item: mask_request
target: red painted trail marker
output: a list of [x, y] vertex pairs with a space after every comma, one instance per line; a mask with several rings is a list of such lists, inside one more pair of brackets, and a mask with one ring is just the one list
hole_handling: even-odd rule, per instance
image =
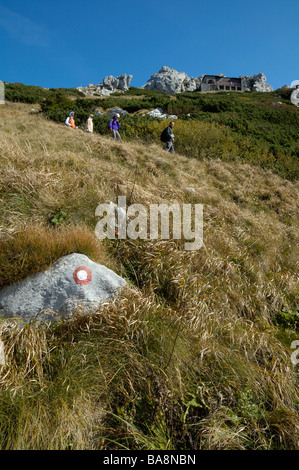
[[78, 267], [73, 273], [73, 277], [76, 283], [82, 285], [86, 285], [91, 281], [92, 277], [92, 275], [90, 269], [84, 266], [80, 266], [82, 267]]

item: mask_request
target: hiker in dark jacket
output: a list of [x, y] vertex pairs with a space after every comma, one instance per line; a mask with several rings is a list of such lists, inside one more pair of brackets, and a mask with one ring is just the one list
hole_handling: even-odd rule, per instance
[[173, 153], [175, 152], [174, 147], [174, 136], [175, 138], [173, 131], [174, 122], [170, 122], [170, 123], [166, 130], [166, 146], [165, 150], [169, 152]]

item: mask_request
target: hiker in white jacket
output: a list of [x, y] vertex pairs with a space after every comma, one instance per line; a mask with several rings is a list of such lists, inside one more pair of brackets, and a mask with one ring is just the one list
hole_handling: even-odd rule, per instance
[[68, 126], [66, 127], [76, 128], [74, 118], [74, 112], [70, 112], [69, 115], [65, 121], [64, 125]]
[[93, 114], [90, 114], [86, 122], [85, 129], [86, 133], [87, 132], [93, 133]]

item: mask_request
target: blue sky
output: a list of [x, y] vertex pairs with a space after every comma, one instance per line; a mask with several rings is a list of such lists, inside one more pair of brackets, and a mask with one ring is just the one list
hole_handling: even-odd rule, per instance
[[222, 73], [228, 76], [251, 75], [261, 72], [265, 73], [268, 82], [274, 89], [299, 79], [299, 45], [298, 30], [299, 0], [253, 0], [244, 2], [233, 0], [201, 1], [197, 0], [181, 1], [175, 0], [162, 2], [157, 0], [107, 1], [78, 0], [41, 2], [36, 0], [0, 0], [0, 79], [9, 82], [16, 82], [47, 87], [73, 87], [101, 83], [106, 75], [118, 76], [125, 73], [134, 75], [130, 85], [138, 87], [142, 85], [164, 65], [186, 73], [190, 76], [197, 77], [201, 75]]

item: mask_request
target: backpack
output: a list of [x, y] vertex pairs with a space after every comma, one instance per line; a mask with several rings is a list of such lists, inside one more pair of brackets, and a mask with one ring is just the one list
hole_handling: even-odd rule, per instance
[[162, 132], [160, 138], [161, 141], [165, 143], [167, 142], [168, 138], [168, 131], [167, 133], [168, 128], [165, 128]]

